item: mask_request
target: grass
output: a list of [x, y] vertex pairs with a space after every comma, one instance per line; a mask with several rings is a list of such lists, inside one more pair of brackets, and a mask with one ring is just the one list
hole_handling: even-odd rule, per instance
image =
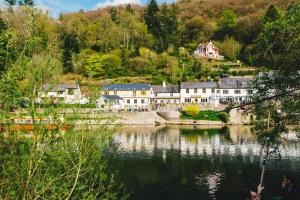
[[184, 110], [181, 115], [181, 119], [188, 120], [202, 120], [215, 121], [219, 121], [228, 122], [229, 117], [228, 113], [222, 112], [220, 112], [208, 110], [206, 111], [201, 111], [196, 115], [194, 116], [188, 115]]

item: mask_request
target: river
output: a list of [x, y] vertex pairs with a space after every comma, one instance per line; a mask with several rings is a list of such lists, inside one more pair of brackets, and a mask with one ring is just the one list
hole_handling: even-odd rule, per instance
[[[178, 199], [199, 199], [204, 200], [213, 199], [240, 200], [244, 189], [247, 188], [256, 188], [259, 182], [260, 178], [262, 158], [262, 150], [261, 146], [251, 132], [250, 127], [246, 126], [233, 126], [228, 128], [214, 127], [193, 127], [171, 126], [153, 127], [155, 126], [126, 126], [115, 134], [114, 140], [117, 145], [117, 153], [113, 158], [120, 177], [130, 195], [130, 199], [155, 200]], [[282, 177], [286, 174], [294, 176], [300, 185], [300, 141], [294, 137], [290, 137], [287, 143], [280, 147], [280, 155], [272, 155], [267, 164], [265, 179], [265, 190], [263, 193], [263, 199], [271, 199], [272, 197], [280, 194], [280, 190]]]

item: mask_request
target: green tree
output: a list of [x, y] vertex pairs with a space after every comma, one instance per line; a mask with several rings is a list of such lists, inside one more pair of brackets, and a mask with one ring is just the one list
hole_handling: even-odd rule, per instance
[[34, 6], [34, 0], [19, 0], [18, 3], [19, 5], [24, 6]]
[[5, 3], [9, 6], [13, 6], [17, 4], [16, 0], [4, 0]]
[[103, 68], [104, 66], [105, 73], [107, 77], [115, 77], [119, 75], [120, 74], [121, 66], [121, 60], [119, 56], [114, 54], [106, 54], [102, 56]]
[[116, 22], [118, 19], [118, 12], [116, 8], [114, 7], [112, 7], [109, 12], [110, 12], [110, 14], [112, 21]]
[[257, 42], [256, 49], [258, 53], [258, 60], [257, 64], [264, 66], [267, 66], [273, 69], [277, 69], [284, 72], [289, 73], [293, 73], [299, 69], [300, 57], [300, 53], [299, 49], [300, 45], [299, 37], [300, 33], [300, 3], [288, 8], [287, 12], [285, 13], [284, 17], [280, 18], [276, 21], [265, 24], [263, 28], [263, 32], [259, 36]]
[[79, 53], [80, 48], [79, 47], [78, 41], [75, 34], [74, 33], [70, 33], [63, 31], [63, 32], [61, 35], [63, 41], [62, 48], [62, 60], [64, 68], [64, 72], [73, 72], [74, 69], [72, 63], [72, 57], [73, 53]]
[[218, 29], [215, 34], [213, 38], [221, 40], [227, 35], [231, 36], [235, 34], [234, 33], [235, 27], [237, 23], [237, 16], [235, 12], [231, 10], [224, 10], [221, 14], [221, 15], [218, 22]]
[[219, 46], [222, 52], [226, 58], [232, 61], [236, 61], [239, 54], [240, 48], [241, 50], [241, 45], [232, 37], [228, 37], [227, 35], [224, 40]]
[[105, 74], [103, 59], [101, 55], [97, 54], [93, 54], [87, 59], [85, 68], [86, 72], [89, 77], [94, 78], [102, 76]]
[[178, 9], [175, 4], [172, 4], [170, 9], [166, 4], [163, 4], [160, 11], [159, 15], [159, 19], [161, 30], [162, 46], [162, 50], [166, 50], [169, 46], [173, 46], [177, 52], [180, 44], [179, 23], [177, 17]]
[[161, 28], [159, 18], [159, 9], [156, 0], [149, 0], [149, 2], [147, 4], [147, 6], [144, 15], [144, 19], [150, 33], [153, 35], [156, 40], [156, 48], [158, 51], [162, 51], [161, 46], [162, 41], [161, 40]]
[[[299, 72], [300, 68], [299, 63], [299, 52], [300, 42], [299, 38], [300, 32], [300, 3], [298, 3], [293, 6], [289, 7], [282, 18], [280, 18], [275, 21], [264, 24], [263, 32], [260, 35], [258, 39], [258, 63], [267, 67], [273, 70], [273, 72], [269, 74], [264, 74], [258, 77], [253, 84], [253, 88], [256, 92], [253, 96], [253, 101], [255, 102], [255, 106], [253, 110], [257, 117], [254, 123], [254, 130], [260, 139], [268, 149], [278, 149], [279, 145], [282, 144], [282, 134], [289, 132], [288, 126], [292, 125], [297, 132], [297, 126], [299, 126], [300, 118], [299, 112], [300, 108], [300, 100], [299, 96], [300, 86], [300, 77]], [[300, 136], [299, 128], [298, 131]]]
[[134, 14], [134, 10], [132, 9], [131, 4], [128, 4], [126, 7], [126, 11], [131, 14]]
[[182, 34], [181, 32], [184, 42], [185, 43], [189, 43], [195, 41], [196, 44], [198, 45], [200, 37], [205, 25], [205, 20], [200, 16], [195, 16], [190, 19], [186, 20], [183, 25], [184, 25], [182, 32]]
[[268, 8], [267, 12], [266, 12], [264, 17], [263, 20], [264, 23], [273, 22], [279, 19], [280, 18], [280, 14], [277, 8], [273, 5], [272, 5]]

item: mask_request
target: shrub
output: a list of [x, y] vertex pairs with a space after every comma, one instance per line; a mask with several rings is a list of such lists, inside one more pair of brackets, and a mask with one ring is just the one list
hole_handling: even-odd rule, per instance
[[227, 123], [229, 120], [229, 114], [225, 112], [220, 112], [219, 114], [219, 118], [222, 122]]
[[191, 116], [197, 116], [200, 110], [199, 106], [197, 105], [189, 105], [185, 106], [183, 110], [184, 110], [185, 114]]

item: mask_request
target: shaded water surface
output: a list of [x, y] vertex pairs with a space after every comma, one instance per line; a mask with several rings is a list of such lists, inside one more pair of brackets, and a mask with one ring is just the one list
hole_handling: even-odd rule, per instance
[[[200, 200], [213, 199], [240, 200], [243, 189], [256, 187], [260, 179], [261, 167], [261, 147], [259, 143], [252, 135], [249, 127], [236, 127], [224, 128], [202, 127], [157, 127], [138, 126], [134, 127], [125, 127], [115, 135], [115, 139], [118, 149], [117, 154], [113, 157], [121, 178], [128, 191], [131, 191], [130, 199], [141, 199], [145, 200], [152, 199], [175, 199], [202, 199]], [[290, 174], [294, 175], [300, 184], [300, 142], [295, 138], [291, 137], [288, 143], [280, 148], [280, 156], [273, 157], [268, 161], [265, 182], [266, 189], [263, 193], [263, 199], [271, 199], [272, 197], [280, 194], [280, 188], [283, 175]]]

